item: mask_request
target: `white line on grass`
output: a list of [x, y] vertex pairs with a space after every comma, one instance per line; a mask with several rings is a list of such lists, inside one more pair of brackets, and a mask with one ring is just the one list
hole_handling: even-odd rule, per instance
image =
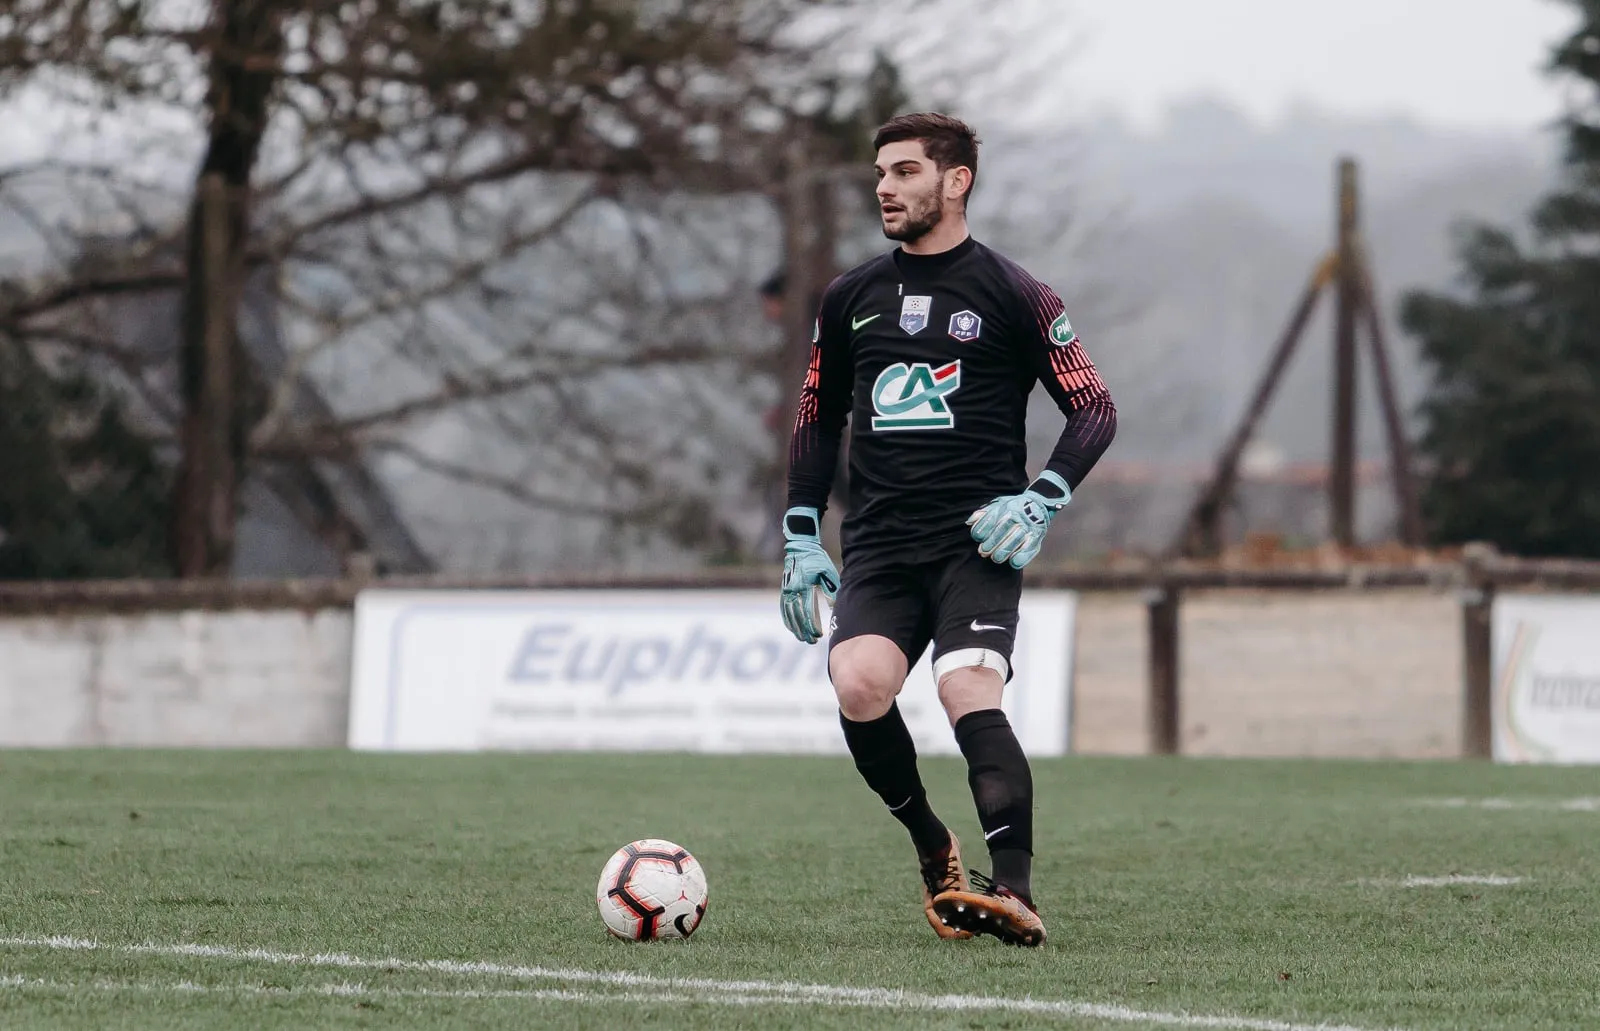
[[1460, 798], [1424, 799], [1418, 802], [1423, 805], [1447, 808], [1473, 808], [1491, 810], [1517, 810], [1521, 809], [1572, 812], [1600, 812], [1600, 797], [1582, 797], [1567, 799], [1548, 799], [1491, 797], [1478, 799]]
[[[206, 985], [187, 980], [174, 982], [140, 982], [100, 979], [89, 983], [18, 977], [0, 977], [0, 988], [47, 991], [77, 991], [255, 995], [281, 997], [314, 996], [397, 999], [402, 998], [460, 1000], [509, 1000], [596, 1003], [666, 1003], [744, 1005], [810, 1005], [812, 1000], [794, 996], [722, 995], [714, 997], [680, 992], [600, 992], [566, 989], [415, 989], [373, 988], [365, 984], [348, 982], [301, 986], [277, 986], [254, 984]], [[841, 1005], [867, 1005], [857, 1001], [844, 1001]]]
[[1523, 883], [1528, 879], [1522, 877], [1494, 875], [1464, 875], [1453, 874], [1442, 876], [1421, 876], [1411, 875], [1399, 880], [1389, 879], [1365, 879], [1355, 882], [1366, 886], [1412, 888], [1462, 885], [1507, 886]]
[[650, 992], [594, 993], [552, 990], [511, 994], [474, 989], [468, 994], [438, 990], [412, 990], [419, 997], [460, 998], [519, 998], [592, 1003], [637, 1002], [679, 1002], [706, 1005], [820, 1005], [916, 1011], [1002, 1011], [1184, 1028], [1233, 1029], [1240, 1031], [1364, 1031], [1348, 1025], [1302, 1023], [1237, 1016], [1145, 1011], [1123, 1006], [1064, 1000], [1038, 1000], [966, 995], [935, 995], [875, 987], [868, 988], [762, 980], [739, 981], [655, 976], [635, 973], [441, 960], [372, 959], [342, 954], [310, 954], [198, 944], [154, 944], [118, 945], [65, 936], [0, 938], [0, 946], [9, 947], [211, 958], [310, 967], [489, 976], [521, 980], [548, 980], [607, 985], [628, 989], [658, 989]]

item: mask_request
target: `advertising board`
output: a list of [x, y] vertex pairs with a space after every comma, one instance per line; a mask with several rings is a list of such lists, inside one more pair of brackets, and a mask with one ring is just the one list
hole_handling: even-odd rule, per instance
[[[708, 590], [468, 591], [421, 592], [370, 590], [356, 599], [348, 743], [355, 749], [408, 751], [571, 750], [816, 753], [845, 751], [823, 645], [796, 642], [780, 621], [777, 592]], [[1068, 749], [1075, 596], [1064, 592], [1036, 592], [1024, 595], [1011, 681], [1003, 705], [1029, 755], [1062, 755]], [[957, 749], [934, 687], [928, 654], [910, 673], [899, 704], [920, 752], [953, 755]]]
[[1492, 612], [1493, 699], [1492, 718], [1494, 759], [1501, 762], [1577, 764], [1600, 763], [1600, 597], [1563, 595], [1497, 595]]

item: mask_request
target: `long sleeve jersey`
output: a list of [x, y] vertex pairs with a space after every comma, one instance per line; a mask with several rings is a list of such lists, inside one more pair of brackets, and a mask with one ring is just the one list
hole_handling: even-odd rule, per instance
[[861, 546], [915, 548], [965, 535], [968, 515], [995, 497], [1023, 491], [1029, 482], [1025, 426], [1029, 394], [1041, 382], [1065, 416], [1065, 426], [1045, 465], [1075, 490], [1114, 439], [1117, 409], [1072, 326], [1059, 296], [1010, 260], [970, 237], [956, 247], [935, 255], [916, 255], [897, 248], [840, 275], [825, 291], [816, 320], [810, 361], [800, 398], [790, 453], [788, 504], [824, 510], [848, 418], [851, 424], [848, 509], [843, 529], [845, 552]]

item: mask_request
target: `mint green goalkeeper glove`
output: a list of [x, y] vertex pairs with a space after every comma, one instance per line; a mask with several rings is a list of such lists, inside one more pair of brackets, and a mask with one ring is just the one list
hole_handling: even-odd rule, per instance
[[783, 532], [786, 542], [780, 604], [783, 620], [788, 630], [803, 643], [813, 644], [822, 638], [820, 598], [825, 596], [830, 602], [836, 597], [839, 582], [838, 570], [820, 541], [820, 518], [817, 509], [808, 507], [793, 507], [783, 517]]
[[999, 564], [1008, 564], [1019, 571], [1039, 554], [1045, 535], [1054, 516], [1070, 500], [1071, 490], [1062, 478], [1046, 470], [1021, 494], [996, 498], [973, 513], [968, 520], [972, 536], [979, 544], [979, 554]]

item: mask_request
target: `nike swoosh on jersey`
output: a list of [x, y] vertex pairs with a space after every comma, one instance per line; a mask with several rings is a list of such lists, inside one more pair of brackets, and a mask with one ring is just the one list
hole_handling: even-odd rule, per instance
[[852, 318], [852, 330], [858, 330], [869, 323], [880, 317], [881, 313], [858, 319]]
[[999, 631], [1004, 631], [1007, 627], [999, 625], [980, 624], [975, 618], [969, 626], [974, 631], [988, 631], [992, 630]]

